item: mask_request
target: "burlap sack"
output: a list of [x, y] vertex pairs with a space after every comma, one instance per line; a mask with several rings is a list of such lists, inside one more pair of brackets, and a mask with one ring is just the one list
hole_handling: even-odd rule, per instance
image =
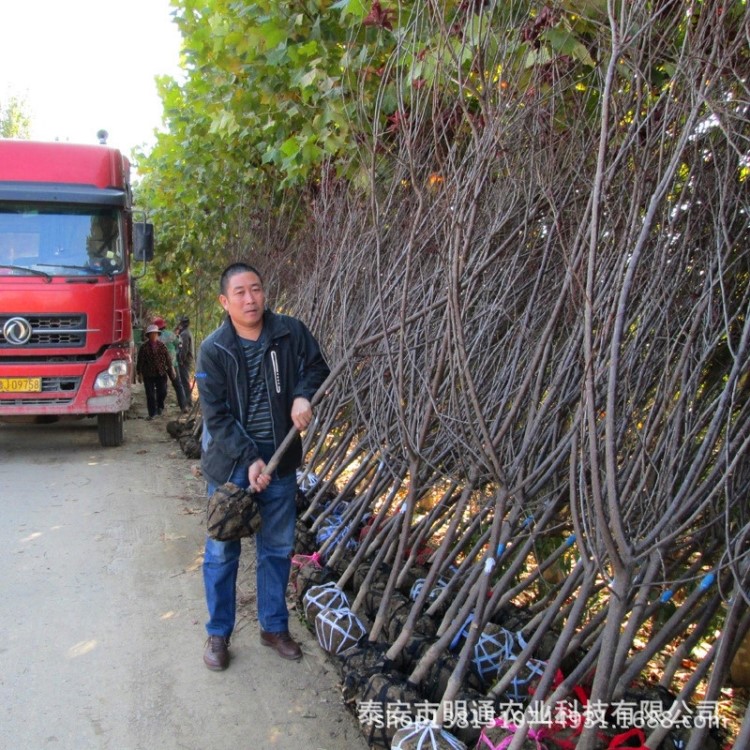
[[364, 596], [363, 605], [363, 612], [369, 617], [374, 618], [376, 615], [382, 602], [383, 592], [383, 588], [369, 588]]
[[[442, 579], [439, 579], [430, 591], [427, 601], [431, 603], [435, 601], [445, 588], [447, 586], [447, 582]], [[419, 597], [426, 580], [425, 578], [417, 578], [414, 582], [409, 591], [409, 596], [414, 602]]]
[[[361, 700], [357, 707], [360, 722], [364, 736], [370, 747], [382, 750], [389, 750], [393, 738], [397, 731], [413, 722], [416, 704], [422, 703], [423, 699], [414, 685], [395, 675], [377, 673], [370, 676], [364, 689]], [[361, 708], [365, 706], [376, 709], [372, 713], [381, 719], [370, 721]], [[394, 707], [398, 707], [398, 715], [392, 713]], [[404, 721], [400, 721], [402, 708]]]
[[387, 611], [385, 615], [385, 629], [387, 637], [391, 642], [395, 641], [402, 631], [410, 613], [413, 603], [401, 594], [394, 592], [389, 600]]
[[261, 521], [257, 502], [253, 494], [232, 483], [227, 483], [218, 487], [210, 497], [207, 504], [206, 525], [208, 536], [218, 541], [232, 541], [251, 536], [260, 529]]
[[384, 657], [389, 645], [384, 643], [374, 643], [364, 640], [356, 648], [349, 651], [340, 660], [342, 695], [346, 704], [352, 706], [361, 698], [368, 681], [375, 674], [386, 674], [393, 670], [392, 664]]
[[166, 426], [166, 430], [170, 436], [176, 439], [185, 433], [185, 424], [177, 420], [170, 420]]
[[[320, 585], [333, 580], [333, 576], [332, 571], [326, 567], [322, 566], [320, 562], [313, 562], [312, 556], [301, 556], [295, 555], [292, 560], [292, 567], [291, 580], [294, 586], [296, 596], [299, 601], [302, 601], [306, 592], [313, 586]], [[303, 558], [311, 558], [304, 562], [302, 560]]]
[[400, 571], [399, 576], [399, 582], [397, 587], [400, 592], [409, 597], [418, 580], [424, 582], [429, 572], [428, 568], [414, 564], [406, 572]]
[[436, 636], [438, 631], [439, 623], [435, 621], [435, 619], [429, 615], [423, 614], [416, 621], [414, 627], [414, 633], [430, 638]]
[[[519, 702], [524, 702], [529, 696], [529, 689], [538, 682], [544, 671], [547, 664], [543, 661], [535, 658], [531, 658], [526, 661], [521, 669], [512, 679], [511, 683], [505, 688], [504, 694], [506, 701]], [[508, 672], [515, 665], [515, 657], [500, 662], [497, 671], [498, 680]]]
[[[340, 579], [346, 573], [355, 554], [351, 551], [342, 552], [337, 548], [337, 557], [329, 559], [328, 564], [333, 573]], [[353, 577], [347, 577], [344, 589], [354, 593], [357, 593], [353, 586]]]
[[306, 527], [302, 521], [298, 519], [295, 526], [295, 551], [299, 554], [309, 555], [316, 550], [315, 533]]
[[342, 590], [338, 588], [334, 582], [330, 582], [310, 587], [305, 593], [303, 597], [303, 603], [306, 618], [309, 624], [314, 624], [316, 616], [325, 608], [336, 609], [349, 608], [349, 603], [348, 598]]
[[491, 619], [494, 623], [500, 625], [507, 630], [514, 632], [521, 630], [529, 623], [532, 617], [527, 608], [508, 603], [494, 613]]
[[521, 651], [513, 633], [493, 623], [488, 623], [484, 630], [480, 635], [474, 647], [473, 664], [479, 676], [488, 685], [498, 677], [500, 666], [506, 661], [514, 659], [516, 654]]
[[[391, 572], [391, 566], [381, 562], [370, 583], [370, 588], [384, 590]], [[354, 573], [354, 589], [358, 591], [364, 584], [365, 579], [369, 573], [372, 563], [369, 561], [359, 564]]]
[[340, 609], [324, 609], [318, 613], [315, 619], [315, 628], [318, 641], [321, 647], [330, 654], [336, 656], [341, 656], [356, 648], [367, 633], [365, 626], [353, 612], [347, 608]]
[[191, 433], [187, 435], [182, 435], [179, 439], [180, 448], [188, 459], [197, 459], [201, 457], [201, 445]]

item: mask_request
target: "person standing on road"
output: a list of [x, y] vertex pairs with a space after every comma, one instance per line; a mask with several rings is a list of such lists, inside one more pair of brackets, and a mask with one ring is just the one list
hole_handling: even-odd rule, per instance
[[145, 332], [147, 339], [139, 348], [137, 358], [136, 370], [138, 382], [144, 383], [147, 402], [148, 415], [147, 419], [150, 420], [162, 414], [167, 391], [167, 379], [170, 372], [173, 368], [169, 353], [164, 343], [159, 340], [159, 329], [156, 325], [152, 324], [147, 327]]
[[190, 329], [190, 319], [186, 316], [181, 316], [177, 329], [181, 344], [178, 354], [178, 359], [177, 363], [179, 376], [181, 381], [188, 406], [192, 406], [192, 385], [191, 383], [195, 360], [194, 338]]
[[173, 364], [173, 368], [169, 374], [169, 378], [174, 390], [178, 406], [182, 413], [188, 412], [186, 398], [181, 381], [176, 370], [178, 364], [180, 347], [181, 341], [177, 334], [167, 328], [166, 322], [164, 318], [157, 316], [151, 321], [159, 328], [159, 339], [166, 346]]
[[[267, 310], [261, 274], [247, 263], [233, 263], [221, 275], [219, 300], [227, 315], [222, 325], [205, 339], [199, 350], [196, 375], [203, 419], [202, 456], [201, 465], [210, 496], [218, 486], [230, 481], [257, 494], [262, 527], [255, 537], [257, 558], [257, 604], [261, 643], [274, 649], [282, 658], [296, 660], [302, 657], [302, 650], [289, 634], [286, 598], [295, 533], [296, 511], [296, 470], [302, 461], [302, 444], [299, 436], [284, 454], [274, 474], [263, 473], [269, 460], [292, 427], [302, 432], [312, 423], [311, 399], [330, 372], [315, 338], [300, 320]], [[210, 670], [223, 670], [229, 665], [229, 645], [236, 617], [236, 583], [241, 547], [241, 541], [220, 542], [207, 537], [203, 565], [204, 585], [209, 616], [203, 661]]]

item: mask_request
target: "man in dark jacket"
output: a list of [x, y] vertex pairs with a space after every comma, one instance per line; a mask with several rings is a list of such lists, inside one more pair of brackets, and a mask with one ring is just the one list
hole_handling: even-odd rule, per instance
[[[290, 571], [296, 520], [296, 471], [302, 460], [302, 444], [298, 435], [272, 474], [264, 473], [266, 464], [292, 427], [303, 432], [312, 421], [311, 399], [330, 372], [317, 342], [300, 320], [266, 310], [262, 278], [256, 269], [244, 263], [234, 263], [222, 272], [219, 300], [228, 315], [222, 325], [201, 343], [196, 374], [203, 419], [202, 469], [211, 495], [217, 486], [229, 481], [257, 493], [262, 525], [256, 537], [257, 559], [257, 601], [261, 642], [288, 659], [301, 659], [302, 652], [288, 632], [288, 615], [285, 596]], [[209, 614], [203, 661], [210, 670], [224, 670], [229, 664], [228, 644], [235, 625], [237, 576], [241, 542], [219, 542], [207, 537], [203, 567], [204, 583]]]

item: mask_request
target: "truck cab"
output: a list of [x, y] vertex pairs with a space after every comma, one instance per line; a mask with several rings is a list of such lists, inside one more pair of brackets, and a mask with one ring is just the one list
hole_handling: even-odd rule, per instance
[[[0, 140], [0, 418], [24, 416], [49, 417], [66, 415], [97, 418], [100, 444], [115, 447], [124, 441], [124, 417], [132, 398], [134, 341], [132, 337], [131, 270], [134, 231], [128, 161], [117, 150], [104, 146]], [[140, 256], [149, 256], [153, 249], [140, 247]], [[135, 234], [152, 239], [153, 233], [140, 231]]]

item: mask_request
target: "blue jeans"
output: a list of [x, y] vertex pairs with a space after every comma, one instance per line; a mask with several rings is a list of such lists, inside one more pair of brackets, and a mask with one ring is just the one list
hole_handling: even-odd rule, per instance
[[[268, 633], [288, 631], [288, 611], [286, 603], [286, 590], [289, 579], [295, 536], [297, 476], [293, 473], [281, 479], [275, 473], [269, 487], [257, 496], [261, 519], [261, 530], [255, 535], [257, 567], [256, 573], [258, 618], [261, 628]], [[204, 584], [209, 617], [206, 627], [207, 634], [230, 637], [234, 629], [236, 616], [236, 584], [241, 548], [241, 541], [221, 542], [206, 537], [203, 567]], [[246, 466], [235, 470], [229, 481], [245, 488], [249, 485]], [[268, 461], [273, 451], [272, 447], [259, 446], [264, 460]], [[212, 494], [215, 487], [209, 483], [208, 494]]]

